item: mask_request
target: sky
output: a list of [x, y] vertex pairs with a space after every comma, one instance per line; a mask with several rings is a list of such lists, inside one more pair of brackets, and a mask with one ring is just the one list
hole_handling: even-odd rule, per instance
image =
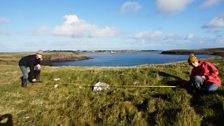
[[0, 0], [0, 52], [19, 52], [26, 51], [49, 50], [160, 50], [183, 49], [192, 49], [213, 48], [224, 47], [224, 0]]

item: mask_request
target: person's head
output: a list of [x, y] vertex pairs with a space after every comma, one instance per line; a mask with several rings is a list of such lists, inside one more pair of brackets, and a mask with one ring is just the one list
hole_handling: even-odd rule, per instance
[[43, 60], [43, 51], [38, 51], [36, 54], [36, 58], [42, 60]]
[[190, 54], [188, 58], [188, 61], [189, 65], [193, 66], [194, 67], [198, 67], [199, 63], [198, 64], [198, 60], [194, 54]]

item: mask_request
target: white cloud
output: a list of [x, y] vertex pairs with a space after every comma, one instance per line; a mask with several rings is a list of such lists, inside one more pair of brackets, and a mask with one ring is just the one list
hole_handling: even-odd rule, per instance
[[140, 32], [135, 34], [134, 37], [135, 40], [141, 42], [151, 42], [156, 41], [154, 42], [159, 41], [160, 41], [162, 37], [162, 34], [164, 34], [160, 31], [155, 31], [151, 32], [143, 31], [145, 32]]
[[120, 8], [120, 13], [122, 14], [127, 13], [136, 12], [141, 9], [141, 5], [137, 2], [128, 1], [124, 3]]
[[39, 28], [32, 31], [33, 34], [36, 35], [46, 35], [50, 33], [50, 30], [48, 26], [46, 25], [44, 25]]
[[145, 32], [140, 32], [135, 34], [133, 38], [135, 43], [136, 44], [138, 45], [145, 44], [141, 46], [152, 46], [158, 48], [165, 48], [163, 47], [170, 48], [202, 48], [212, 44], [208, 43], [211, 42], [211, 38], [201, 38], [192, 33], [190, 33], [186, 35], [180, 35], [176, 33], [166, 33], [162, 31], [151, 31], [153, 32], [147, 31], [143, 31]]
[[0, 25], [3, 24], [9, 23], [8, 22], [8, 20], [4, 18], [0, 18]]
[[185, 39], [187, 40], [191, 40], [195, 38], [195, 35], [193, 33], [189, 33], [186, 37]]
[[64, 24], [73, 24], [77, 22], [82, 22], [78, 17], [77, 15], [65, 15], [64, 18]]
[[118, 35], [118, 30], [115, 28], [111, 27], [99, 28], [95, 25], [86, 23], [85, 21], [79, 19], [78, 16], [74, 15], [65, 15], [64, 18], [64, 23], [62, 25], [54, 27], [52, 33], [55, 35], [66, 36], [70, 36], [74, 38], [91, 37], [112, 37]]
[[1, 30], [0, 28], [0, 35], [5, 35], [3, 36], [7, 35], [11, 35], [10, 34], [8, 31], [4, 30]]
[[179, 12], [185, 9], [189, 4], [193, 2], [193, 0], [156, 0], [156, 6], [158, 10], [159, 11], [165, 13], [171, 14]]
[[143, 31], [145, 32], [140, 32], [135, 34], [133, 38], [136, 42], [151, 43], [155, 44], [159, 44], [164, 43], [162, 44], [175, 43], [183, 42], [181, 43], [198, 42], [204, 42], [207, 40], [202, 38], [201, 38], [192, 33], [190, 33], [185, 36], [186, 35], [181, 35], [174, 33], [166, 33], [162, 31], [153, 31], [151, 32], [147, 31]]
[[220, 5], [218, 4], [222, 1], [220, 0], [204, 0], [204, 2], [198, 7], [202, 9], [203, 9], [215, 6]]
[[224, 15], [221, 16], [217, 17], [216, 17], [208, 22], [207, 24], [202, 27], [204, 28], [219, 28], [224, 27]]
[[220, 35], [216, 36], [216, 41], [221, 44], [224, 44], [224, 35]]
[[90, 35], [92, 37], [107, 37], [116, 36], [118, 33], [117, 29], [112, 27], [106, 27], [102, 29], [97, 29], [93, 31]]
[[167, 43], [171, 42], [186, 41], [191, 41], [195, 39], [196, 39], [194, 34], [193, 33], [189, 33], [186, 37], [181, 36], [175, 33], [165, 33], [161, 31], [155, 31], [151, 32], [143, 31], [145, 32], [140, 32], [135, 34], [133, 38], [138, 42], [149, 43]]
[[169, 33], [167, 34], [166, 34], [163, 40], [167, 42], [170, 42], [180, 40], [182, 39], [182, 37], [174, 33]]

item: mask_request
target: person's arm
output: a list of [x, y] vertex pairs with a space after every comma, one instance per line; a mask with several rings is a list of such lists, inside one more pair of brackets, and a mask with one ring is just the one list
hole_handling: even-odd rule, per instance
[[209, 70], [209, 74], [207, 75], [206, 76], [206, 77], [208, 80], [211, 79], [218, 77], [218, 71], [216, 67], [211, 63], [207, 63], [207, 66]]
[[195, 75], [195, 72], [193, 68], [190, 75], [190, 78], [189, 83], [191, 83]]
[[34, 70], [39, 71], [40, 71], [41, 67], [40, 63], [39, 65], [38, 63], [34, 68]]
[[30, 58], [29, 56], [28, 65], [29, 63], [30, 73], [30, 78], [33, 79], [34, 77], [34, 70], [36, 57], [35, 56], [31, 56]]
[[30, 70], [30, 78], [32, 78], [33, 80], [34, 76], [34, 63], [30, 62], [29, 64], [30, 68], [29, 66]]

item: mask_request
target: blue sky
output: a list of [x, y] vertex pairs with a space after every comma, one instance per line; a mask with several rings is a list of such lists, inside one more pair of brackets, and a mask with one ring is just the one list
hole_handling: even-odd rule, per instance
[[0, 52], [30, 51], [43, 50], [99, 50], [103, 49], [110, 50], [133, 49], [156, 50], [183, 49], [194, 49], [209, 48], [224, 47], [224, 0], [0, 0]]

